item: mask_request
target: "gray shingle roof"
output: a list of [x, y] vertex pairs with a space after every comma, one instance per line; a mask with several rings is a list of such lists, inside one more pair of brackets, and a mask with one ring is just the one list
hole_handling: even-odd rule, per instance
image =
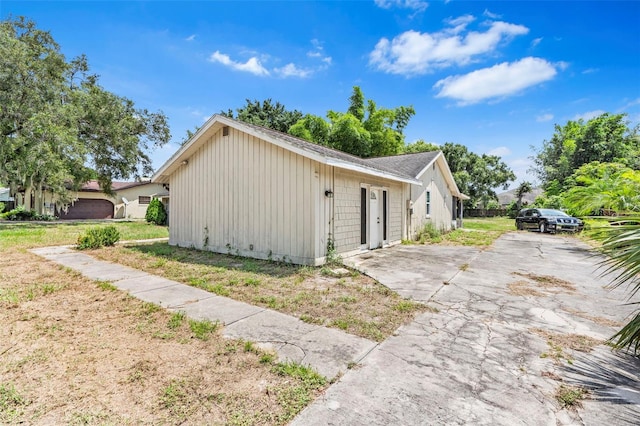
[[282, 140], [300, 149], [313, 152], [327, 158], [353, 163], [366, 168], [383, 172], [406, 179], [415, 179], [420, 171], [436, 157], [439, 152], [430, 152], [383, 157], [371, 158], [366, 159], [324, 146], [316, 144], [294, 136], [267, 128], [249, 123], [233, 120], [242, 126], [249, 127], [258, 133], [262, 133], [271, 137]]
[[430, 152], [426, 152], [383, 157], [370, 158], [363, 160], [368, 163], [380, 168], [384, 167], [390, 170], [394, 170], [398, 173], [415, 178], [417, 178], [419, 173], [431, 162], [436, 158], [440, 151], [432, 151]]

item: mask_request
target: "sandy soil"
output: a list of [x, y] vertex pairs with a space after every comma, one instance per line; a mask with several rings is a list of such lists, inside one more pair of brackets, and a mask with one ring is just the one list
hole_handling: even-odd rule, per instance
[[308, 393], [301, 380], [272, 372], [272, 362], [260, 362], [264, 355], [240, 342], [223, 339], [217, 331], [206, 341], [195, 338], [186, 321], [179, 322], [175, 329], [170, 326], [171, 314], [134, 299], [126, 294], [86, 279], [73, 272], [63, 269], [24, 251], [3, 252], [0, 264], [0, 407], [0, 423], [55, 424], [283, 424], [318, 393], [317, 389]]

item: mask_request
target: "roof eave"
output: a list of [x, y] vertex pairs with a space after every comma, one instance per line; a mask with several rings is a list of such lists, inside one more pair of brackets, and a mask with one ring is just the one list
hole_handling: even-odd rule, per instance
[[407, 183], [411, 184], [422, 185], [422, 182], [420, 180], [412, 178], [407, 178], [395, 175], [378, 170], [374, 170], [352, 163], [347, 162], [339, 159], [331, 158], [326, 158], [326, 164], [332, 166], [348, 170], [354, 171], [387, 179], [399, 182]]
[[422, 182], [417, 179], [407, 178], [376, 170], [338, 159], [324, 156], [315, 152], [309, 151], [273, 137], [235, 120], [231, 120], [221, 115], [215, 114], [173, 155], [165, 162], [151, 178], [151, 182], [158, 183], [168, 183], [170, 175], [176, 171], [195, 151], [223, 126], [230, 126], [253, 136], [267, 141], [277, 146], [323, 164], [385, 178], [396, 181], [422, 185]]

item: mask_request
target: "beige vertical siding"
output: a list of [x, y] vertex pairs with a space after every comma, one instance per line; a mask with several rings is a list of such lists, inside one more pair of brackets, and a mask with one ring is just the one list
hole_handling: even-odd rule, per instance
[[[361, 247], [361, 201], [360, 188], [364, 185], [368, 188], [372, 186], [387, 189], [388, 199], [388, 210], [387, 243], [400, 241], [403, 236], [403, 204], [405, 199], [403, 195], [403, 184], [396, 182], [359, 173], [334, 169], [334, 207], [335, 223], [333, 229], [335, 243], [337, 252], [342, 253], [353, 251]], [[369, 227], [369, 220], [367, 216], [367, 224]]]
[[[452, 193], [448, 187], [440, 168], [437, 162], [433, 166], [428, 168], [419, 179], [423, 182], [423, 186], [411, 185], [411, 198], [413, 202], [413, 214], [410, 218], [410, 226], [411, 234], [413, 235], [428, 222], [432, 223], [438, 230], [450, 230], [452, 226]], [[426, 215], [426, 191], [431, 191], [431, 205], [429, 218]]]
[[323, 165], [230, 127], [228, 136], [222, 136], [222, 131], [217, 132], [190, 157], [187, 164], [180, 167], [170, 178], [171, 197], [170, 244], [258, 258], [291, 261], [295, 263], [315, 264], [324, 256], [326, 249], [326, 229], [315, 224], [328, 221], [324, 193], [328, 171]]

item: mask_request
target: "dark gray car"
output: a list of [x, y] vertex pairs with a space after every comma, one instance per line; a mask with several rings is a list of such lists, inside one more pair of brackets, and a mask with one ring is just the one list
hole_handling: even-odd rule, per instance
[[521, 210], [516, 218], [515, 225], [518, 230], [537, 230], [543, 233], [547, 232], [554, 233], [562, 231], [573, 232], [578, 232], [582, 231], [584, 224], [581, 220], [570, 216], [559, 210], [531, 208]]

